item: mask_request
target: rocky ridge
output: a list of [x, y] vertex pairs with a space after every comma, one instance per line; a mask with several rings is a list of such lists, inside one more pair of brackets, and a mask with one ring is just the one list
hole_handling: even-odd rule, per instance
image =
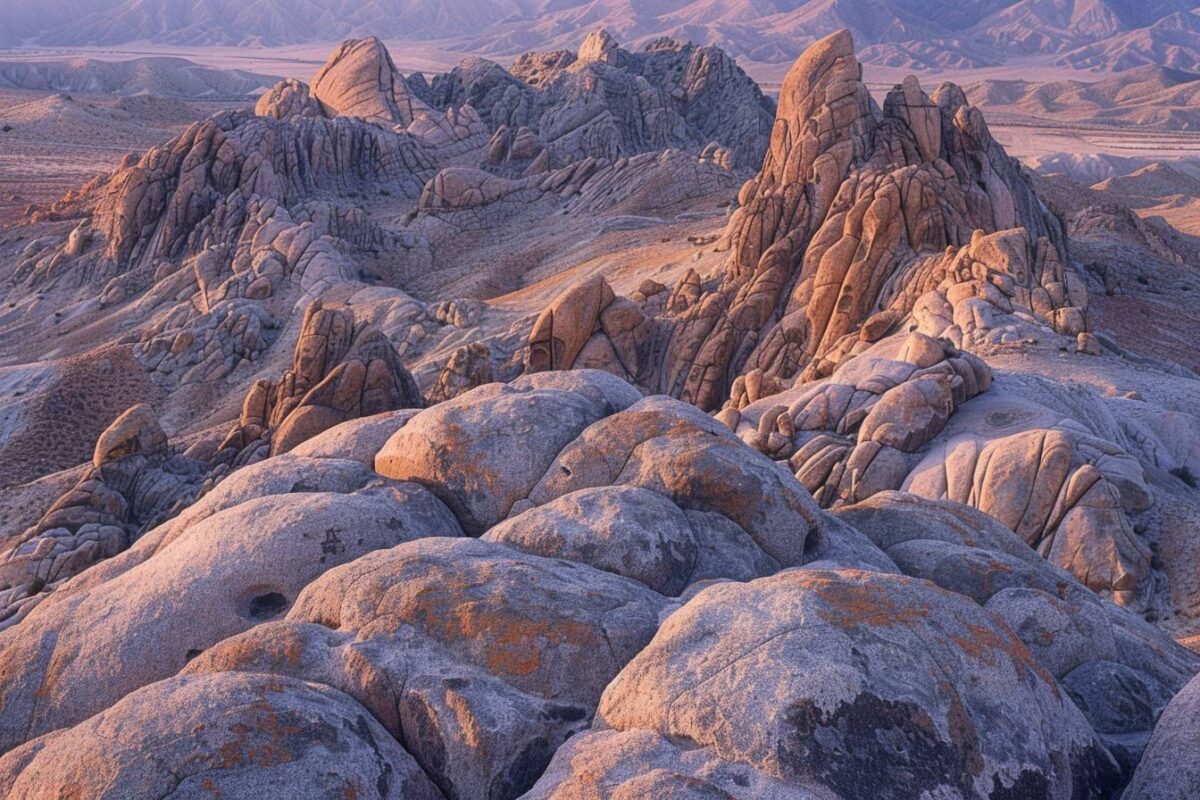
[[779, 116], [762, 170], [744, 186], [721, 245], [729, 250], [723, 276], [706, 284], [697, 274], [654, 298], [618, 299], [602, 280], [572, 288], [542, 314], [530, 335], [529, 369], [601, 368], [709, 409], [758, 450], [786, 463], [820, 503], [835, 508], [895, 488], [970, 504], [1005, 522], [1033, 547], [1092, 587], [1127, 602], [1153, 606], [1151, 536], [1136, 534], [1134, 518], [1155, 505], [1144, 469], [1163, 465], [1139, 457], [1116, 410], [1086, 396], [1066, 411], [1035, 381], [994, 383], [988, 357], [1043, 348], [1098, 355], [1101, 346], [1091, 331], [1086, 282], [1074, 269], [1060, 220], [1039, 200], [1020, 168], [992, 139], [982, 116], [955, 85], [942, 85], [931, 99], [912, 78], [894, 89], [878, 109], [867, 92], [847, 33], [818, 42], [792, 69], [781, 93]]
[[[32, 319], [48, 313], [45, 292], [69, 293], [93, 315], [126, 313], [138, 320], [133, 355], [171, 392], [245, 378], [266, 359], [283, 360], [299, 330], [292, 315], [331, 290], [386, 327], [389, 337], [408, 330], [415, 340], [398, 344], [407, 357], [438, 350], [427, 386], [463, 341], [441, 353], [448, 320], [395, 286], [412, 276], [461, 275], [461, 261], [481, 231], [518, 230], [517, 216], [541, 223], [561, 212], [589, 223], [593, 215], [671, 213], [729, 193], [748, 159], [755, 159], [770, 127], [770, 103], [728, 57], [714, 49], [665, 42], [644, 53], [628, 53], [598, 32], [606, 51], [571, 62], [544, 87], [525, 82], [494, 64], [482, 69], [476, 61], [432, 82], [400, 74], [377, 38], [348, 42], [333, 54], [312, 85], [286, 80], [261, 97], [255, 113], [231, 112], [207, 120], [31, 217], [36, 224], [62, 223], [53, 235], [33, 237], [13, 253], [18, 312]], [[496, 143], [518, 128], [524, 144], [499, 154]], [[506, 90], [491, 98], [486, 87], [496, 72], [504, 75]], [[505, 374], [502, 354], [487, 368]]]
[[[432, 82], [400, 74], [379, 39], [349, 40], [335, 51], [309, 84], [285, 80], [261, 97], [254, 112], [220, 113], [41, 213], [40, 220], [77, 220], [65, 236], [38, 238], [23, 247], [11, 279], [32, 317], [48, 289], [86, 298], [96, 315], [126, 313], [138, 319], [131, 355], [182, 405], [231, 383], [245, 386], [239, 422], [221, 438], [168, 449], [158, 421], [145, 407], [114, 423], [114, 431], [134, 422], [157, 431], [156, 446], [107, 466], [99, 461], [29, 527], [14, 531], [4, 550], [6, 570], [0, 616], [13, 625], [50, 591], [88, 566], [125, 549], [142, 533], [241, 467], [282, 453], [341, 421], [426, 404], [421, 390], [401, 359], [419, 349], [437, 352], [423, 379], [430, 396], [439, 401], [518, 370], [505, 341], [463, 341], [459, 332], [479, 327], [481, 305], [463, 300], [425, 305], [399, 289], [369, 285], [394, 275], [364, 275], [362, 261], [397, 254], [415, 271], [454, 255], [454, 244], [466, 232], [492, 230], [514, 214], [556, 210], [582, 217], [633, 208], [672, 208], [731, 189], [736, 173], [733, 150], [701, 136], [718, 136], [753, 155], [755, 136], [766, 136], [771, 106], [749, 79], [720, 50], [663, 42], [639, 55], [626, 52], [600, 31], [580, 51], [558, 57], [563, 71], [533, 75], [525, 58], [515, 77], [494, 64], [480, 71], [476, 61]], [[538, 143], [527, 156], [510, 151], [497, 160], [494, 145], [517, 119]], [[246, 379], [269, 364], [294, 341], [294, 363], [278, 365], [277, 377]], [[517, 89], [480, 102], [495, 70]], [[487, 109], [484, 120], [466, 98]]]
[[[347, 42], [310, 84], [282, 82], [248, 115], [220, 115], [47, 212], [56, 232], [23, 245], [13, 293], [20, 314], [69, 295], [80, 317], [135, 319], [122, 340], [167, 391], [166, 413], [130, 408], [99, 438], [92, 463], [0, 564], [0, 797], [152, 797], [193, 794], [458, 798], [796, 797], [1111, 798], [1195, 789], [1188, 729], [1200, 657], [1148, 620], [1191, 613], [1187, 537], [1200, 519], [1190, 468], [1200, 466], [1200, 428], [1185, 402], [1196, 375], [1118, 352], [1094, 326], [1091, 289], [1062, 224], [954, 85], [928, 95], [909, 78], [877, 105], [866, 90], [849, 33], [820, 40], [789, 72], [759, 171], [745, 182], [720, 236], [691, 234], [689, 265], [658, 269], [600, 270], [567, 286], [535, 319], [480, 300], [420, 301], [398, 287], [406, 276], [495, 252], [486, 240], [518, 235], [527, 246], [586, 220], [617, 235], [689, 229], [653, 216], [735, 188], [740, 148], [696, 138], [656, 139], [664, 95], [652, 76], [696, 60], [699, 50], [667, 43], [633, 55], [598, 33], [578, 53], [529, 55], [508, 72], [473, 61], [430, 82], [400, 75], [378, 41]], [[242, 398], [236, 422], [168, 437], [169, 424], [223, 391]], [[1146, 396], [1106, 395], [1095, 384], [1137, 379]], [[741, 116], [719, 113], [717, 127], [739, 130]]]

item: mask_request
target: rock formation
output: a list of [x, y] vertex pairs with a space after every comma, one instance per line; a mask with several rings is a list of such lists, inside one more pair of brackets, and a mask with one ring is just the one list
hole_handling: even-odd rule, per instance
[[469, 104], [494, 131], [487, 156], [491, 163], [533, 169], [560, 167], [587, 157], [606, 160], [667, 148], [698, 150], [713, 142], [732, 150], [731, 162], [739, 168], [753, 168], [760, 162], [771, 128], [772, 104], [723, 50], [659, 39], [640, 52], [625, 51], [605, 30], [591, 32], [576, 52], [527, 53], [515, 60], [510, 73], [484, 59], [470, 59], [432, 82], [433, 97], [439, 107]]
[[715, 47], [698, 47], [662, 38], [638, 53], [623, 50], [605, 30], [590, 33], [577, 52], [530, 53], [517, 58], [511, 72], [490, 61], [473, 57], [427, 84], [419, 73], [407, 78], [399, 72], [383, 44], [375, 37], [344, 41], [307, 85], [295, 80], [282, 81], [260, 99], [255, 113], [278, 119], [353, 117], [416, 136], [433, 150], [460, 156], [469, 151], [485, 152], [488, 165], [510, 175], [564, 167], [587, 158], [605, 161], [670, 148], [698, 151], [712, 143], [730, 150], [730, 166], [751, 168], [759, 163], [770, 132], [772, 104], [727, 54]]
[[334, 52], [313, 78], [311, 93], [313, 98], [328, 116], [360, 117], [369, 120], [404, 126], [411, 124], [418, 113], [428, 107], [411, 93], [392, 61], [390, 54], [378, 38], [369, 37], [364, 39], [346, 41]]
[[1113, 593], [1124, 602], [1151, 603], [1151, 550], [1128, 517], [1152, 504], [1141, 466], [1109, 425], [1058, 410], [1043, 393], [1010, 386], [987, 396], [1047, 425], [950, 427], [951, 418], [994, 383], [986, 357], [1048, 341], [1088, 354], [1099, 347], [1089, 328], [1087, 288], [1072, 268], [1060, 222], [1040, 201], [1017, 164], [992, 140], [982, 116], [954, 85], [943, 85], [930, 99], [912, 77], [895, 87], [878, 109], [867, 91], [847, 32], [817, 42], [792, 68], [784, 83], [770, 147], [758, 175], [744, 185], [723, 239], [729, 250], [724, 272], [715, 283], [690, 274], [670, 292], [637, 299], [618, 298], [602, 278], [572, 287], [546, 309], [531, 330], [528, 370], [592, 367], [612, 371], [652, 391], [672, 394], [706, 409], [723, 407], [718, 417], [754, 447], [789, 466], [823, 506], [835, 508], [893, 488], [970, 504], [1005, 522], [1032, 546], [1094, 589]]
[[[1142, 800], [1146, 798], [1160, 798], [1164, 800], [1180, 800], [1193, 795], [1200, 784], [1200, 775], [1192, 758], [1200, 749], [1197, 733], [1196, 721], [1200, 708], [1197, 698], [1200, 687], [1200, 681], [1194, 679], [1174, 697], [1158, 719], [1148, 748], [1124, 796], [1130, 800]], [[1107, 705], [1101, 707], [1114, 719], [1125, 717], [1123, 711]], [[1102, 704], [1105, 698], [1097, 697]]]
[[205, 466], [185, 455], [170, 453], [166, 436], [152, 410], [143, 404], [128, 409], [98, 438], [93, 460], [76, 485], [54, 502], [38, 522], [0, 553], [0, 628], [17, 623], [51, 591], [94, 564], [125, 550], [140, 533], [178, 511], [195, 499]]
[[[84, 359], [105, 336], [153, 390], [99, 436], [91, 463], [0, 493], [0, 510], [35, 507], [0, 553], [0, 797], [159, 797], [610, 798], [1138, 798], [1195, 795], [1197, 653], [1172, 639], [1200, 614], [1195, 375], [1123, 352], [1095, 323], [1090, 293], [1106, 286], [1076, 259], [1060, 221], [954, 85], [927, 95], [911, 77], [874, 103], [845, 31], [820, 40], [787, 74], [777, 110], [721, 50], [660, 40], [635, 53], [598, 31], [576, 50], [523, 55], [510, 70], [477, 58], [433, 79], [402, 75], [378, 39], [346, 41], [310, 82], [282, 81], [248, 112], [221, 113], [75, 193], [0, 245], [13, 261], [0, 328], [45, 358], [0, 373], [0, 434], [22, 425], [21, 394], [61, 380], [58, 352]], [[1094, 208], [1066, 228], [1091, 238], [1109, 222]]]
[[[633, 380], [709, 409], [722, 404], [738, 375], [760, 368], [768, 378], [823, 377], [847, 357], [871, 344], [858, 335], [870, 316], [884, 311], [897, 322], [930, 293], [961, 284], [944, 303], [975, 306], [974, 295], [1011, 312], [1015, 303], [1074, 337], [1086, 328], [1086, 292], [1065, 275], [1066, 245], [1058, 222], [1040, 203], [1015, 164], [991, 138], [983, 119], [955, 86], [945, 85], [930, 100], [912, 78], [894, 89], [880, 111], [864, 86], [848, 32], [840, 32], [817, 43], [792, 67], [784, 83], [770, 146], [759, 174], [741, 188], [738, 210], [724, 234], [730, 257], [720, 284], [686, 304], [675, 303], [657, 326], [669, 331], [643, 335], [637, 345], [648, 354]], [[974, 330], [951, 330], [953, 317], [932, 334], [961, 338]], [[591, 336], [596, 320], [580, 319], [577, 336]]]
[[369, 324], [356, 324], [352, 313], [345, 309], [325, 308], [318, 300], [306, 309], [292, 367], [276, 381], [257, 380], [244, 399], [240, 420], [218, 447], [214, 462], [237, 468], [268, 456], [288, 452], [302, 442], [342, 422], [398, 409], [423, 407], [424, 401], [414, 380], [387, 339]]
[[317, 301], [306, 310], [292, 368], [275, 381], [258, 380], [247, 393], [239, 421], [210, 455], [197, 448], [174, 454], [153, 410], [142, 404], [123, 413], [97, 440], [93, 462], [74, 488], [57, 499], [39, 521], [0, 554], [0, 627], [16, 623], [50, 592], [95, 563], [124, 551], [145, 531], [181, 511], [235, 470], [270, 456], [285, 453], [339, 423], [401, 409], [424, 407], [424, 398], [388, 340], [369, 324], [356, 324], [352, 313], [344, 309], [326, 308]]
[[[1112, 797], [1133, 773], [1157, 709], [1200, 670], [1200, 658], [1047, 563], [1002, 524], [954, 503], [889, 492], [831, 514], [820, 509], [790, 472], [743, 443], [721, 423], [674, 398], [647, 397], [603, 371], [536, 374], [482, 387], [425, 410], [339, 425], [310, 441], [323, 455], [279, 454], [236, 472], [180, 515], [148, 532], [129, 550], [81, 576], [0, 635], [0, 688], [6, 713], [0, 725], [0, 788], [153, 797], [169, 784], [242, 794], [249, 787], [295, 785], [298, 796], [377, 791], [388, 797], [650, 796], [687, 789], [739, 797], [879, 794], [900, 797], [913, 785], [951, 796]], [[330, 445], [374, 464], [328, 457]], [[1113, 704], [1141, 711], [1113, 717]], [[328, 772], [330, 751], [343, 766]]]

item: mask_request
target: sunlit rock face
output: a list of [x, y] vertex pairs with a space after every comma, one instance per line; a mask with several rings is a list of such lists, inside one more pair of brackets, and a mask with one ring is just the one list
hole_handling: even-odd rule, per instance
[[868, 93], [847, 32], [817, 42], [785, 77], [771, 142], [759, 173], [744, 185], [722, 241], [728, 252], [723, 274], [707, 281], [694, 273], [657, 297], [619, 297], [601, 277], [570, 287], [545, 310], [530, 335], [529, 370], [597, 367], [711, 410], [753, 447], [788, 466], [824, 507], [837, 507], [895, 488], [975, 506], [1007, 524], [1040, 553], [1096, 590], [1143, 608], [1155, 605], [1150, 536], [1136, 530], [1161, 523], [1134, 519], [1153, 506], [1153, 493], [1119, 423], [1097, 397], [1066, 410], [1044, 387], [997, 382], [989, 361], [1013, 351], [1096, 353], [1085, 282], [1074, 272], [1060, 222], [1037, 197], [1018, 164], [992, 139], [982, 115], [955, 85], [945, 84], [929, 97], [911, 76], [888, 93], [881, 108]]
[[[1108, 797], [1129, 778], [1159, 710], [1200, 668], [1200, 658], [1048, 563], [1001, 523], [961, 504], [888, 491], [832, 514], [821, 510], [793, 475], [693, 407], [666, 397], [642, 398], [629, 384], [601, 371], [565, 371], [484, 386], [428, 409], [344, 423], [311, 440], [358, 453], [358, 460], [296, 453], [271, 456], [235, 472], [185, 512], [52, 594], [3, 633], [3, 786], [40, 796], [74, 786], [96, 796], [149, 797], [172, 780], [231, 787], [303, 784], [298, 793], [388, 784], [384, 797], [568, 797], [689, 787], [741, 797], [906, 792], [890, 780], [895, 775], [950, 797], [985, 797], [1017, 787], [1040, 797]], [[334, 776], [318, 766], [328, 751], [347, 762]]]
[[[166, 399], [134, 405], [88, 440], [92, 461], [56, 483], [44, 514], [0, 551], [0, 798], [367, 797], [448, 800], [695, 798], [1106, 799], [1195, 796], [1197, 654], [1151, 623], [1187, 593], [1187, 533], [1200, 518], [1187, 478], [1200, 455], [1196, 417], [1163, 401], [1193, 378], [1140, 361], [1140, 381], [1167, 386], [1156, 402], [1101, 393], [1113, 363], [1061, 226], [955, 85], [928, 94], [910, 77], [874, 102], [845, 30], [818, 41], [787, 73], [776, 109], [721, 50], [662, 40], [633, 51], [599, 30], [576, 50], [523, 55], [508, 69], [477, 58], [433, 79], [403, 74], [378, 38], [343, 43], [309, 83], [282, 80], [248, 112], [225, 113], [197, 124], [56, 208], [76, 216], [21, 251], [20, 290], [79, 292], [81, 314], [114, 314], [130, 358]], [[435, 297], [403, 289], [452, 271], [476, 274], [485, 290]]]

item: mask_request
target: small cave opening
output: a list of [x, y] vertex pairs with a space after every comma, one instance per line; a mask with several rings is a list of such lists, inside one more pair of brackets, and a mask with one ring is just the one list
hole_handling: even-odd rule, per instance
[[248, 606], [248, 615], [254, 619], [267, 619], [279, 615], [287, 608], [288, 602], [285, 596], [278, 592], [268, 592], [251, 597]]

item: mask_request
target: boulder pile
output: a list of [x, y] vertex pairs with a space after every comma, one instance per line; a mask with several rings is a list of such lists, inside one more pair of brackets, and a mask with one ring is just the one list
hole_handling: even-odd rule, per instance
[[989, 517], [958, 504], [891, 492], [826, 513], [791, 474], [696, 408], [667, 397], [645, 397], [613, 375], [587, 370], [538, 374], [478, 388], [428, 409], [336, 425], [301, 447], [240, 469], [177, 517], [144, 534], [131, 548], [81, 575], [0, 634], [0, 789], [8, 796], [152, 797], [192, 790], [241, 796], [286, 786], [290, 795], [454, 798], [711, 796], [754, 797], [909, 797], [914, 787], [937, 797], [1113, 798], [1170, 734], [1151, 730], [1159, 712], [1200, 669], [1200, 658], [1127, 610], [1101, 599]]

